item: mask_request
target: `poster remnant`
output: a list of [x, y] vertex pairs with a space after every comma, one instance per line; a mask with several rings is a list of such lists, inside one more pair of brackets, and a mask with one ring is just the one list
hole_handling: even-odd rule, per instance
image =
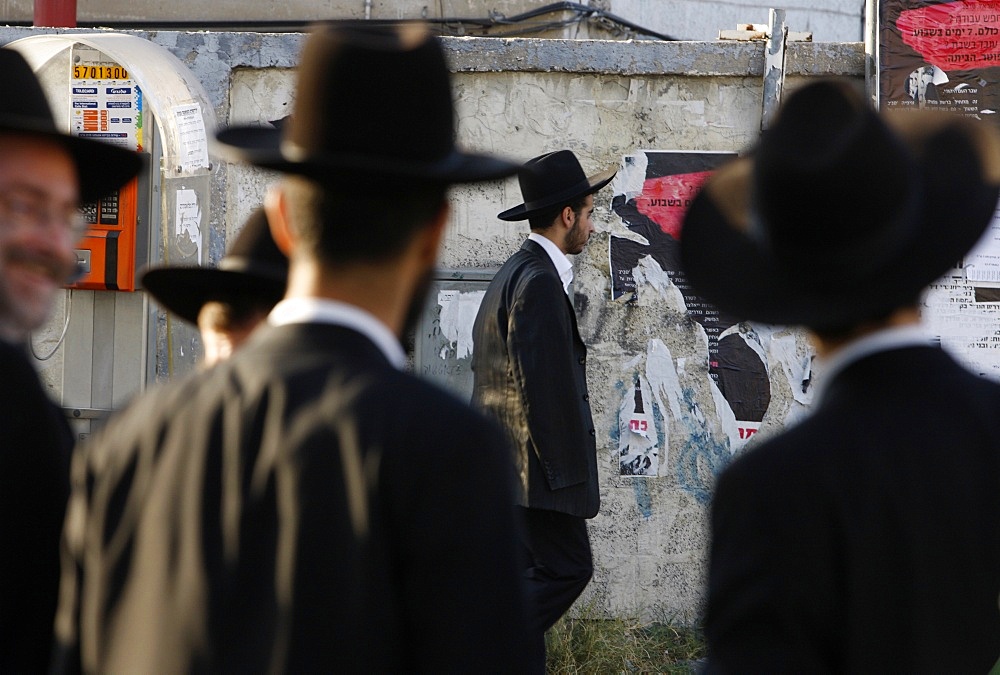
[[[920, 108], [942, 110], [970, 117], [987, 124], [1000, 124], [1000, 3], [990, 0], [877, 0], [876, 53], [877, 103], [882, 110], [903, 112]], [[978, 245], [925, 293], [922, 310], [924, 320], [945, 349], [974, 371], [1000, 380], [1000, 211]]]
[[876, 58], [878, 69], [878, 103], [884, 109], [934, 109], [950, 111], [977, 118], [994, 120], [1000, 101], [1000, 79], [995, 69], [1000, 63], [1000, 7], [991, 0], [962, 0], [943, 2], [928, 2], [924, 0], [881, 0], [878, 4], [878, 44]]
[[[684, 213], [700, 187], [717, 167], [736, 156], [730, 152], [642, 151], [625, 157], [621, 169], [613, 184], [612, 211], [621, 219], [626, 231], [611, 236], [609, 246], [613, 299], [635, 303], [638, 296], [637, 281], [650, 277], [645, 267], [651, 262], [660, 268], [682, 297], [685, 313], [703, 327], [708, 338], [709, 372], [725, 402], [736, 418], [730, 449], [735, 451], [757, 431], [770, 402], [770, 388], [766, 355], [760, 338], [752, 326], [722, 312], [700, 298], [689, 285], [680, 265], [679, 244]], [[631, 454], [622, 456], [621, 474], [633, 473], [636, 454], [631, 448], [644, 448], [643, 436], [630, 429], [620, 429], [620, 451], [627, 445]], [[639, 414], [637, 402], [621, 416]]]
[[446, 342], [439, 351], [439, 356], [442, 360], [471, 358], [473, 347], [472, 329], [482, 300], [485, 295], [485, 290], [466, 292], [455, 290], [439, 290], [436, 302], [440, 308], [439, 325], [442, 335]]
[[196, 101], [182, 105], [174, 106], [173, 111], [177, 127], [181, 152], [180, 160], [181, 164], [179, 168], [182, 173], [191, 173], [210, 167], [207, 134], [200, 105]]
[[619, 466], [621, 475], [656, 476], [659, 468], [658, 434], [651, 410], [646, 409], [647, 404], [643, 397], [643, 388], [646, 388], [646, 399], [650, 396], [649, 385], [645, 378], [636, 377], [631, 404], [626, 396], [623, 401], [619, 416]]
[[188, 256], [195, 255], [198, 261], [203, 260], [202, 253], [201, 221], [202, 211], [196, 191], [191, 189], [178, 189], [176, 193], [176, 203], [174, 217], [174, 233], [179, 246]]

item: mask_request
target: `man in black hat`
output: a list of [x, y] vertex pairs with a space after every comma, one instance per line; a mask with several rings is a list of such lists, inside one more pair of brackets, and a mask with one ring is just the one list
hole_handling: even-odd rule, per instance
[[473, 327], [473, 403], [502, 424], [511, 440], [519, 483], [515, 498], [525, 521], [526, 574], [535, 653], [544, 660], [544, 633], [565, 613], [589, 582], [593, 569], [585, 519], [595, 517], [599, 508], [595, 432], [590, 410], [585, 371], [586, 348], [580, 336], [569, 292], [573, 275], [572, 264], [566, 256], [581, 253], [593, 231], [594, 194], [610, 182], [617, 169], [587, 177], [573, 152], [565, 149], [530, 159], [517, 173], [524, 203], [499, 214], [498, 218], [509, 221], [528, 220], [531, 232], [522, 247], [502, 265], [487, 289]]
[[921, 330], [918, 299], [924, 287], [945, 273], [974, 245], [994, 215], [1000, 182], [1000, 141], [993, 127], [960, 117], [923, 112], [879, 117], [851, 85], [821, 80], [794, 93], [754, 152], [717, 171], [687, 212], [681, 239], [683, 263], [694, 289], [722, 309], [751, 320], [807, 327], [824, 365], [814, 408], [808, 418], [737, 459], [721, 474], [714, 497], [706, 627], [710, 672], [987, 672], [1000, 652], [1000, 424], [1000, 386], [964, 370]]
[[93, 200], [119, 187], [139, 171], [141, 161], [135, 153], [59, 132], [44, 94], [32, 70], [18, 52], [0, 48], [0, 85], [7, 94], [0, 98], [0, 369], [4, 380], [0, 392], [0, 637], [0, 672], [44, 672], [49, 660], [59, 575], [59, 538], [69, 486], [69, 463], [73, 439], [63, 416], [46, 394], [24, 349], [31, 331], [41, 328], [49, 315], [56, 293], [76, 272], [75, 244], [83, 232], [79, 207], [81, 200]]
[[203, 351], [202, 366], [209, 367], [227, 358], [244, 343], [283, 296], [286, 288], [289, 259], [278, 248], [271, 234], [264, 208], [258, 208], [249, 217], [227, 253], [216, 268], [191, 266], [160, 266], [147, 269], [142, 276], [142, 287], [170, 312], [199, 328]]
[[56, 629], [71, 666], [75, 645], [88, 672], [500, 672], [523, 673], [524, 619], [506, 449], [500, 429], [443, 390], [402, 371], [406, 358], [399, 339], [420, 310], [447, 220], [446, 186], [495, 179], [514, 173], [516, 164], [456, 149], [449, 76], [440, 44], [419, 24], [390, 29], [330, 25], [308, 37], [298, 71], [296, 110], [283, 130], [232, 127], [218, 135], [229, 157], [287, 173], [264, 202], [275, 240], [291, 261], [287, 293], [247, 344], [229, 359], [144, 397], [107, 427], [76, 463], [65, 536], [70, 556]]

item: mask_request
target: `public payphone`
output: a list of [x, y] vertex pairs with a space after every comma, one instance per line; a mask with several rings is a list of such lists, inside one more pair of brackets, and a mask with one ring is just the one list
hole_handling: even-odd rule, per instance
[[92, 424], [123, 405], [154, 378], [194, 368], [193, 348], [197, 330], [163, 316], [140, 290], [135, 277], [149, 261], [180, 265], [205, 264], [205, 236], [211, 215], [212, 173], [206, 146], [215, 126], [213, 107], [205, 90], [183, 62], [162, 47], [138, 36], [110, 33], [37, 34], [32, 34], [5, 45], [22, 53], [40, 79], [51, 107], [69, 132], [136, 151], [146, 160], [146, 168], [135, 181], [95, 203], [84, 205], [87, 232], [76, 247], [82, 275], [56, 299], [51, 320], [30, 337], [40, 375], [60, 403], [80, 439], [92, 431]]
[[132, 291], [136, 290], [136, 255], [138, 215], [138, 176], [121, 188], [97, 201], [84, 204], [82, 208], [87, 228], [86, 233], [76, 247], [77, 260], [80, 276], [69, 288], [91, 290]]
[[[70, 131], [75, 135], [99, 140], [139, 152], [143, 150], [144, 115], [142, 91], [127, 69], [98, 50], [81, 44], [76, 44], [70, 49], [68, 106]], [[148, 205], [138, 203], [149, 191], [139, 189], [140, 181], [149, 182], [148, 173], [144, 172], [121, 188], [97, 201], [83, 205], [83, 214], [88, 229], [76, 249], [80, 276], [68, 288], [101, 291], [134, 291], [136, 287], [136, 249], [147, 240], [137, 232], [141, 213], [148, 211]]]

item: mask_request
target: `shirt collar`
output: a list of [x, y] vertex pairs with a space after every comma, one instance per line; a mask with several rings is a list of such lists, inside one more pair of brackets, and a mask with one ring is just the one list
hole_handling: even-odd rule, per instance
[[887, 328], [870, 334], [853, 341], [821, 362], [823, 375], [815, 393], [816, 399], [821, 401], [828, 385], [838, 374], [857, 361], [880, 352], [915, 346], [933, 346], [933, 340], [921, 325], [907, 325], [900, 327]]
[[528, 235], [528, 239], [537, 243], [542, 247], [551, 259], [562, 282], [565, 292], [569, 295], [569, 289], [573, 279], [573, 271], [572, 264], [563, 252], [549, 239], [539, 234], [533, 232]]
[[406, 366], [406, 355], [398, 340], [388, 328], [371, 314], [353, 305], [338, 301], [313, 297], [296, 297], [280, 301], [272, 310], [268, 317], [268, 323], [275, 326], [303, 323], [322, 323], [346, 327], [361, 333], [375, 344], [393, 366], [400, 370]]

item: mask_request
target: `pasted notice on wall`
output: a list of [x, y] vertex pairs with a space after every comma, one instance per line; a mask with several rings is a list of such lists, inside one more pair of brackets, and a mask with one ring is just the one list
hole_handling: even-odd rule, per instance
[[196, 253], [198, 262], [202, 261], [201, 210], [196, 190], [180, 189], [176, 193], [176, 201], [174, 225], [174, 230], [178, 247], [188, 256]]
[[630, 236], [611, 235], [609, 247], [613, 299], [631, 295], [630, 302], [637, 299], [637, 279], [656, 281], [643, 265], [653, 264], [665, 273], [668, 283], [678, 290], [683, 299], [684, 311], [704, 328], [709, 342], [710, 375], [736, 418], [735, 446], [741, 446], [757, 431], [770, 402], [770, 389], [766, 356], [753, 328], [739, 322], [739, 317], [728, 316], [700, 298], [689, 285], [680, 265], [679, 244], [684, 213], [701, 186], [718, 166], [734, 157], [734, 152], [699, 152], [643, 151], [625, 157], [621, 169], [612, 184], [613, 191], [612, 210], [620, 218]]
[[975, 247], [964, 258], [964, 268], [966, 279], [975, 284], [990, 287], [1000, 287], [1000, 209], [994, 213], [994, 217], [990, 225]]
[[476, 316], [489, 282], [495, 271], [491, 269], [463, 269], [459, 270], [440, 270], [432, 281], [427, 301], [413, 334], [413, 365], [415, 374], [433, 381], [466, 401], [470, 400], [473, 388], [472, 357], [474, 346], [472, 332]]
[[662, 411], [659, 416], [659, 426], [654, 419], [653, 410], [659, 405], [653, 399], [648, 379], [643, 375], [637, 373], [632, 397], [624, 395], [619, 412], [619, 441], [618, 445], [619, 471], [621, 475], [658, 476], [660, 460], [659, 455], [660, 437], [667, 435]]
[[1000, 79], [996, 68], [1000, 63], [1000, 10], [994, 0], [929, 1], [925, 0], [878, 0], [877, 60], [879, 103], [884, 109], [929, 109], [944, 110], [982, 119], [994, 119], [1000, 103]]
[[976, 299], [977, 289], [957, 273], [933, 283], [924, 295], [922, 311], [924, 321], [931, 333], [939, 338], [943, 347], [974, 372], [1000, 380], [1000, 302], [994, 301], [983, 302]]
[[208, 141], [203, 117], [200, 105], [196, 102], [175, 106], [173, 110], [179, 138], [178, 143], [180, 147], [180, 170], [184, 173], [192, 173], [201, 169], [207, 169], [210, 165], [208, 151]]
[[439, 320], [441, 332], [447, 343], [440, 349], [439, 356], [442, 360], [453, 359], [463, 359], [471, 357], [473, 346], [472, 328], [481, 303], [486, 291], [463, 292], [456, 290], [440, 290], [437, 299], [440, 310]]

